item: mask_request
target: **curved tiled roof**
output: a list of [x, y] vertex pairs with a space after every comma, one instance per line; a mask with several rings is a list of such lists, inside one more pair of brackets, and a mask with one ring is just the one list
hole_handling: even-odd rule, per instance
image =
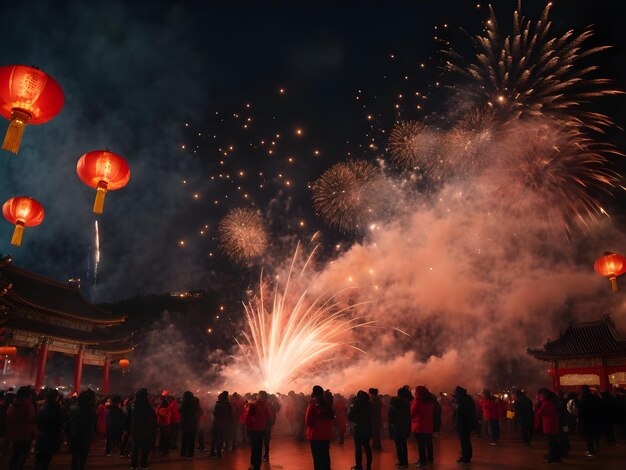
[[542, 349], [528, 349], [527, 353], [542, 360], [568, 359], [626, 355], [626, 341], [620, 337], [612, 320], [607, 316], [601, 320], [581, 323], [572, 323], [564, 333], [556, 340], [547, 342]]
[[0, 261], [0, 290], [6, 291], [2, 294], [13, 304], [25, 308], [95, 324], [113, 325], [124, 322], [124, 317], [110, 315], [105, 311], [87, 301], [76, 288], [13, 266], [10, 261]]

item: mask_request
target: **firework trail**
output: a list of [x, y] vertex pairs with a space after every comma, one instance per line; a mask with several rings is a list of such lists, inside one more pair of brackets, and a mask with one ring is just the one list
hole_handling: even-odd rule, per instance
[[488, 195], [490, 206], [514, 219], [543, 221], [545, 227], [570, 232], [575, 225], [585, 228], [590, 222], [595, 222], [601, 214], [607, 214], [596, 198], [602, 193], [609, 194], [619, 185], [620, 175], [607, 167], [607, 160], [612, 155], [622, 155], [615, 147], [586, 137], [582, 132], [573, 128], [557, 128], [553, 124], [537, 124], [517, 127], [502, 138], [494, 152], [502, 157], [486, 169], [480, 178], [481, 186]]
[[474, 95], [480, 104], [492, 106], [500, 118], [505, 121], [521, 118], [556, 118], [564, 125], [580, 126], [598, 131], [612, 123], [611, 119], [600, 113], [587, 111], [580, 106], [593, 98], [623, 93], [610, 87], [609, 79], [591, 77], [597, 66], [580, 66], [580, 60], [610, 48], [606, 46], [585, 48], [584, 44], [593, 35], [589, 27], [579, 34], [571, 30], [559, 36], [552, 35], [549, 16], [552, 3], [548, 3], [538, 21], [528, 20], [515, 11], [513, 17], [513, 35], [501, 36], [494, 11], [490, 6], [490, 17], [486, 23], [485, 34], [474, 36], [475, 55], [473, 63], [467, 64], [459, 53], [452, 51], [448, 52], [450, 60], [445, 63], [447, 69], [470, 79], [478, 85], [463, 91]]
[[268, 244], [268, 234], [261, 216], [256, 212], [250, 209], [244, 208], [235, 208], [230, 211], [220, 223], [218, 231], [221, 246], [228, 256], [235, 260], [243, 261], [261, 256], [267, 248]]
[[94, 246], [94, 274], [93, 285], [95, 286], [97, 282], [98, 269], [100, 260], [100, 246], [99, 227], [98, 222], [99, 221], [95, 220], [94, 225], [94, 239], [95, 237]]
[[372, 324], [357, 317], [351, 317], [347, 313], [356, 306], [342, 307], [334, 299], [334, 294], [323, 293], [320, 297], [312, 295], [305, 275], [315, 250], [307, 259], [300, 273], [296, 272], [295, 264], [299, 254], [298, 244], [282, 291], [277, 283], [272, 301], [268, 300], [267, 285], [261, 277], [259, 294], [248, 304], [244, 305], [248, 329], [242, 333], [243, 337], [238, 343], [250, 368], [256, 372], [263, 387], [273, 392], [283, 390], [288, 385], [300, 377], [317, 369], [330, 360], [330, 355], [345, 347], [360, 350], [348, 340], [351, 331]]
[[357, 231], [371, 224], [375, 219], [383, 214], [389, 203], [388, 198], [388, 191], [385, 187], [385, 180], [380, 170], [371, 163], [360, 160], [350, 160], [345, 162], [337, 163], [323, 173], [314, 183], [312, 187], [312, 193], [315, 211], [329, 224], [335, 226], [344, 232]]

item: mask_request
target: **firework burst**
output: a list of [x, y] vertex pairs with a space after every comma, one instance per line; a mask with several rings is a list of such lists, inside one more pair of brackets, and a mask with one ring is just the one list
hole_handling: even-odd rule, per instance
[[474, 43], [476, 51], [474, 61], [468, 65], [457, 52], [449, 52], [450, 59], [446, 64], [446, 69], [469, 78], [479, 86], [464, 91], [473, 93], [479, 102], [493, 106], [502, 120], [531, 117], [552, 118], [571, 126], [581, 126], [600, 131], [612, 122], [606, 115], [581, 109], [581, 105], [596, 97], [622, 93], [611, 88], [609, 79], [591, 77], [597, 66], [579, 66], [582, 59], [608, 49], [608, 46], [585, 48], [585, 44], [592, 35], [590, 28], [578, 34], [571, 30], [557, 37], [550, 31], [551, 25], [549, 18], [552, 3], [548, 3], [538, 21], [528, 20], [515, 11], [513, 17], [513, 35], [501, 36], [495, 13], [491, 7], [484, 34], [475, 36]]
[[326, 362], [330, 360], [330, 355], [345, 347], [359, 350], [349, 339], [351, 331], [372, 324], [357, 317], [349, 317], [349, 310], [354, 307], [342, 307], [334, 300], [334, 296], [325, 293], [320, 296], [312, 295], [305, 274], [314, 252], [309, 257], [300, 273], [296, 272], [295, 264], [298, 257], [299, 246], [295, 253], [283, 288], [277, 285], [271, 303], [263, 301], [269, 296], [263, 291], [267, 288], [262, 278], [260, 285], [260, 292], [251, 303], [245, 306], [247, 330], [242, 333], [242, 340], [238, 342], [243, 355], [251, 369], [256, 372], [263, 387], [273, 392], [283, 390], [287, 385], [313, 370], [318, 370]]
[[231, 210], [221, 222], [218, 229], [218, 233], [221, 246], [228, 256], [235, 260], [247, 260], [261, 256], [265, 251], [268, 245], [268, 234], [261, 216], [256, 212], [250, 209], [244, 208], [236, 208]]
[[622, 155], [613, 146], [592, 140], [574, 128], [557, 128], [552, 125], [527, 125], [505, 137], [501, 144], [501, 159], [485, 170], [481, 187], [486, 190], [492, 207], [518, 220], [541, 220], [546, 228], [563, 230], [569, 233], [574, 226], [586, 226], [606, 213], [597, 198], [600, 194], [610, 195], [619, 183], [620, 175], [607, 168], [607, 160], [612, 155]]
[[345, 162], [335, 164], [329, 169], [325, 171], [312, 187], [312, 193], [315, 211], [329, 224], [333, 225], [346, 232], [363, 229], [378, 217], [382, 216], [387, 205], [388, 193], [385, 183], [384, 177], [379, 169], [369, 162], [358, 160], [350, 160]]

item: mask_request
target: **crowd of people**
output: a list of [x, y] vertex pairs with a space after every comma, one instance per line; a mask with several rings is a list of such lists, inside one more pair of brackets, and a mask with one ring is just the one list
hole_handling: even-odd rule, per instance
[[[243, 444], [250, 447], [250, 470], [259, 470], [263, 461], [269, 461], [272, 432], [280, 413], [289, 433], [296, 439], [309, 441], [314, 470], [330, 470], [330, 445], [333, 441], [341, 445], [349, 434], [354, 441], [355, 464], [352, 470], [372, 470], [372, 452], [382, 449], [382, 438], [387, 436], [394, 441], [397, 458], [396, 468], [409, 468], [409, 441], [412, 435], [417, 444], [418, 460], [411, 466], [424, 467], [434, 463], [433, 434], [439, 432], [457, 432], [460, 448], [459, 464], [470, 464], [473, 458], [472, 437], [487, 436], [490, 445], [498, 445], [502, 427], [515, 430], [523, 445], [531, 446], [537, 433], [541, 433], [547, 442], [546, 463], [560, 462], [570, 452], [569, 435], [576, 431], [584, 437], [587, 457], [594, 457], [602, 439], [609, 445], [616, 445], [616, 431], [626, 438], [626, 389], [598, 394], [585, 385], [579, 393], [556, 394], [545, 388], [539, 390], [533, 402], [521, 389], [509, 394], [494, 394], [486, 390], [474, 396], [458, 385], [450, 397], [445, 393], [433, 394], [424, 386], [400, 388], [395, 396], [380, 395], [376, 388], [358, 391], [354, 396], [347, 398], [315, 385], [310, 396], [295, 393], [271, 395], [264, 391], [243, 396], [221, 392], [213, 403], [204, 403], [189, 390], [179, 398], [166, 391], [157, 395], [140, 388], [133, 396], [98, 397], [91, 389], [65, 398], [56, 389], [43, 389], [36, 393], [30, 386], [0, 392], [0, 458], [6, 458], [11, 470], [21, 470], [32, 450], [35, 454], [35, 469], [46, 469], [65, 443], [71, 454], [72, 470], [85, 469], [93, 441], [103, 439], [105, 456], [111, 456], [114, 451], [122, 458], [130, 458], [131, 468], [149, 469], [149, 456], [157, 452], [166, 455], [178, 450], [182, 459], [193, 459], [195, 449], [208, 453], [209, 458], [220, 459], [224, 451], [231, 452]], [[205, 447], [205, 437], [210, 437], [210, 448]]]

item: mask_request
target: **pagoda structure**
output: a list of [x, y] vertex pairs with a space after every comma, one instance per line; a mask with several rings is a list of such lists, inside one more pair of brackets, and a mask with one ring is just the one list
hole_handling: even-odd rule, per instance
[[108, 394], [111, 363], [129, 354], [134, 348], [132, 341], [132, 334], [125, 333], [122, 325], [125, 321], [125, 316], [114, 316], [87, 301], [81, 294], [76, 286], [65, 284], [19, 268], [13, 265], [11, 259], [8, 255], [0, 260], [0, 344], [22, 348], [28, 348], [36, 351], [36, 368], [35, 389], [39, 390], [44, 384], [46, 361], [49, 353], [56, 352], [74, 357], [75, 364], [74, 371], [73, 392], [78, 392], [81, 386], [83, 365], [103, 366], [103, 393]]
[[552, 363], [548, 373], [552, 378], [554, 391], [558, 392], [562, 387], [574, 387], [586, 385], [599, 387], [600, 391], [608, 391], [615, 387], [626, 384], [626, 340], [621, 337], [616, 329], [616, 325], [609, 316], [605, 316], [602, 320], [579, 323], [571, 323], [567, 330], [556, 340], [547, 342], [542, 349], [527, 349], [528, 354], [540, 360]]

